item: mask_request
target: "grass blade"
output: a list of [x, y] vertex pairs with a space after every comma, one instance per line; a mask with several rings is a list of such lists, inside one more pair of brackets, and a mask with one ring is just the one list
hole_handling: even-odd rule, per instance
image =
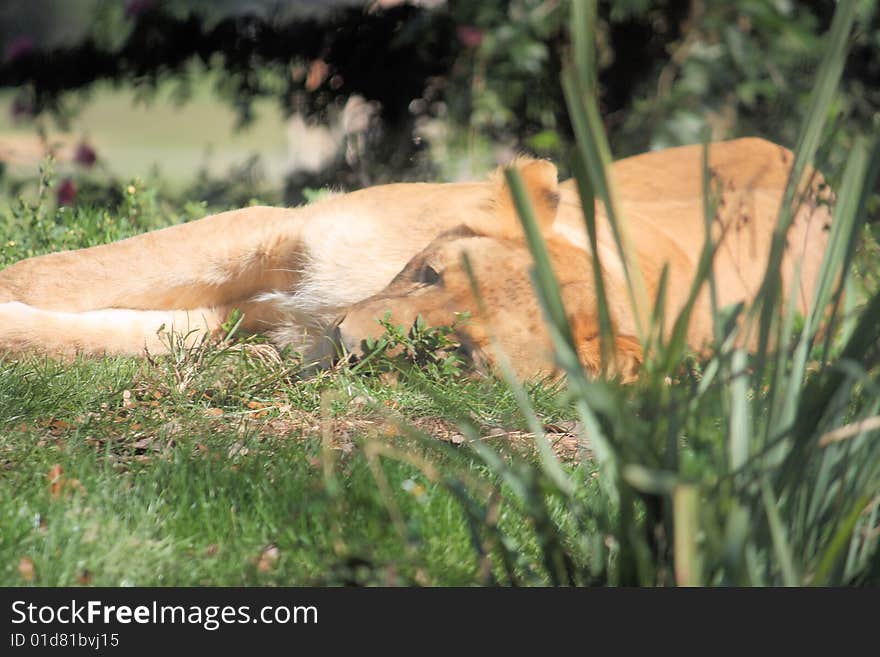
[[870, 496], [866, 495], [857, 500], [850, 511], [844, 518], [824, 552], [811, 582], [812, 586], [827, 586], [832, 580], [832, 576], [836, 568], [843, 568], [838, 564], [846, 549], [851, 543], [853, 532], [861, 515], [869, 503]]
[[760, 310], [759, 335], [759, 375], [763, 372], [769, 337], [781, 290], [780, 266], [785, 245], [785, 237], [797, 210], [795, 199], [807, 165], [815, 157], [843, 69], [848, 48], [848, 38], [852, 30], [858, 4], [857, 0], [842, 0], [837, 6], [829, 33], [828, 44], [817, 75], [817, 81], [812, 91], [805, 120], [795, 147], [795, 158], [783, 198], [777, 226], [772, 239], [766, 272], [755, 308]]
[[627, 289], [639, 339], [643, 345], [645, 341], [648, 306], [646, 289], [623, 215], [619, 211], [619, 207], [608, 172], [611, 160], [610, 151], [603, 131], [595, 96], [585, 89], [570, 69], [562, 74], [563, 89], [582, 161], [587, 172], [591, 187], [602, 201], [608, 221], [618, 249], [627, 283]]
[[597, 297], [596, 302], [599, 324], [600, 350], [603, 372], [609, 363], [613, 362], [615, 351], [613, 328], [608, 310], [609, 306], [601, 262], [595, 213], [595, 197], [586, 168], [580, 152], [576, 151], [573, 157], [573, 165], [586, 229], [592, 255], [590, 259], [593, 271], [593, 278]]
[[766, 479], [762, 479], [760, 487], [762, 500], [768, 523], [773, 544], [782, 573], [784, 584], [788, 586], [797, 586], [800, 581], [795, 569], [786, 535], [785, 528], [770, 486]]
[[690, 485], [677, 485], [673, 494], [675, 578], [678, 586], [700, 586], [702, 582], [700, 556], [697, 538], [699, 531], [699, 499], [697, 487]]
[[729, 466], [732, 471], [738, 471], [744, 466], [748, 459], [751, 421], [750, 405], [748, 399], [748, 391], [747, 360], [745, 352], [739, 349], [734, 352], [731, 363], [730, 409], [729, 434]]

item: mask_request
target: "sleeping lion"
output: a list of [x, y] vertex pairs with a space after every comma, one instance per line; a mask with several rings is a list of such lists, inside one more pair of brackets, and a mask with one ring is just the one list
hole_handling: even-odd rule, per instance
[[[532, 260], [503, 175], [497, 173], [481, 183], [413, 183], [382, 185], [328, 198], [299, 208], [252, 207], [223, 213], [105, 245], [29, 258], [0, 271], [0, 353], [9, 356], [33, 352], [64, 358], [81, 355], [162, 353], [168, 350], [170, 332], [192, 343], [217, 330], [235, 308], [243, 314], [242, 330], [265, 334], [277, 347], [291, 345], [313, 361], [325, 359], [341, 346], [356, 354], [363, 340], [383, 333], [378, 320], [390, 312], [392, 323], [409, 326], [419, 314], [431, 325], [452, 325], [458, 313], [469, 312], [470, 320], [455, 325], [458, 338], [469, 355], [491, 365], [500, 347], [523, 379], [555, 371], [550, 341], [529, 276]], [[625, 378], [632, 376], [642, 359], [635, 314], [629, 299], [622, 261], [602, 206], [597, 202], [598, 254], [591, 250], [574, 181], [557, 182], [557, 169], [548, 161], [521, 159], [512, 164], [519, 171], [550, 254], [580, 358], [590, 372], [599, 373], [598, 313], [591, 260], [598, 255], [616, 337], [616, 362], [608, 365]], [[701, 146], [687, 146], [625, 158], [611, 165], [611, 173], [647, 298], [653, 304], [664, 264], [668, 266], [667, 317], [674, 317], [685, 304], [705, 237]], [[764, 276], [772, 233], [793, 158], [789, 150], [761, 139], [747, 138], [710, 145], [709, 165], [718, 196], [712, 236], [721, 243], [714, 260], [718, 307], [753, 299]], [[828, 204], [820, 200], [816, 173], [812, 191], [801, 205], [788, 235], [782, 274], [784, 300], [793, 291], [803, 314], [813, 297], [831, 218]], [[712, 338], [712, 316], [707, 292], [699, 295], [687, 333], [688, 346], [699, 352]], [[468, 254], [482, 301], [476, 303], [462, 256]], [[799, 266], [798, 290], [790, 290]]]

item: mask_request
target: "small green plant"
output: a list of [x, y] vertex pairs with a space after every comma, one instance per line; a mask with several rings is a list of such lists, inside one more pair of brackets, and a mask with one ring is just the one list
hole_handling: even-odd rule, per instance
[[107, 190], [112, 187], [114, 202], [98, 202], [87, 194], [80, 194], [73, 205], [60, 205], [51, 191], [57, 186], [53, 160], [49, 156], [41, 164], [34, 197], [21, 191], [5, 206], [0, 207], [0, 268], [18, 260], [48, 253], [94, 246], [126, 238], [145, 231], [204, 216], [211, 213], [203, 203], [185, 202], [178, 204], [161, 200], [158, 188], [138, 180], [121, 185], [117, 182], [106, 183]]
[[374, 374], [382, 374], [390, 372], [405, 373], [416, 367], [433, 379], [454, 378], [461, 376], [465, 362], [459, 351], [461, 345], [456, 336], [456, 329], [467, 322], [469, 318], [468, 313], [456, 313], [456, 319], [451, 326], [431, 327], [420, 314], [409, 329], [392, 323], [389, 311], [379, 322], [386, 332], [378, 338], [367, 338], [362, 342], [363, 358], [352, 367], [353, 371]]
[[56, 176], [53, 157], [48, 156], [40, 163], [36, 199], [32, 201], [20, 194], [11, 204], [9, 210], [9, 222], [15, 230], [4, 230], [4, 249], [0, 267], [18, 258], [13, 254], [23, 251], [26, 257], [49, 249], [56, 243], [59, 231], [58, 213], [55, 209], [50, 193], [56, 182]]
[[227, 341], [232, 339], [237, 332], [244, 318], [243, 313], [237, 308], [233, 308], [230, 312], [228, 318], [221, 324], [221, 328]]

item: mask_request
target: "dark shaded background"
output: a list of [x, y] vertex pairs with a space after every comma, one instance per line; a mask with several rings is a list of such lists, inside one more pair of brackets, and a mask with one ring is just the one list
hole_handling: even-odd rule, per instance
[[[255, 100], [269, 97], [288, 115], [300, 113], [319, 123], [356, 94], [377, 109], [346, 148], [321, 171], [293, 173], [285, 189], [287, 201], [302, 200], [301, 189], [325, 185], [358, 186], [388, 181], [435, 177], [437, 172], [426, 152], [433, 144], [418, 131], [426, 121], [442, 121], [454, 135], [470, 135], [556, 159], [564, 166], [572, 135], [558, 79], [568, 56], [568, 2], [561, 0], [434, 0], [424, 2], [332, 0], [225, 0], [221, 2], [190, 0], [11, 0], [0, 9], [0, 87], [16, 91], [11, 110], [21, 122], [51, 116], [62, 128], [72, 113], [70, 99], [100, 81], [133, 86], [147, 94], [172, 79], [185, 88], [194, 61], [218, 75], [216, 98], [235, 108], [241, 127], [250, 123]], [[599, 52], [601, 106], [615, 155], [698, 141], [706, 129], [717, 139], [759, 134], [792, 146], [835, 5], [829, 0], [790, 3], [762, 0], [733, 3], [692, 0], [620, 0], [600, 3]], [[880, 23], [871, 3], [865, 3], [826, 143], [847, 145], [855, 132], [877, 129], [880, 102]]]

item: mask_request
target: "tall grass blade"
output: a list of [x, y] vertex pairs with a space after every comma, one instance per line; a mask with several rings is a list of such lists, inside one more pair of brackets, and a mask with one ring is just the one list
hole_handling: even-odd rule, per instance
[[[807, 382], [799, 404], [800, 412], [796, 417], [789, 433], [795, 436], [814, 436], [812, 440], [795, 441], [776, 477], [777, 485], [784, 486], [796, 485], [802, 472], [807, 452], [815, 449], [819, 438], [815, 428], [824, 426], [825, 414], [838, 415], [842, 406], [835, 413], [834, 400], [843, 394], [846, 405], [853, 380], [842, 368], [826, 367], [820, 375]], [[861, 362], [866, 370], [876, 365], [880, 356], [876, 352], [876, 346], [880, 341], [880, 322], [876, 321], [880, 314], [880, 292], [877, 292], [867, 303], [856, 325], [839, 358], [840, 362]]]
[[874, 192], [873, 185], [877, 171], [871, 171], [869, 154], [876, 157], [879, 142], [875, 139], [870, 143], [863, 137], [858, 137], [849, 152], [846, 166], [834, 209], [834, 219], [831, 226], [827, 249], [823, 261], [808, 323], [804, 331], [805, 336], [819, 324], [831, 298], [833, 286], [842, 282], [841, 274], [848, 262], [847, 256], [852, 253], [852, 246], [860, 233], [860, 228], [864, 220], [869, 201]]
[[828, 44], [817, 75], [817, 81], [812, 91], [805, 120], [795, 147], [795, 158], [784, 194], [777, 226], [772, 239], [765, 278], [758, 296], [760, 312], [759, 335], [759, 376], [762, 372], [774, 315], [778, 306], [779, 293], [781, 289], [780, 266], [785, 245], [785, 237], [797, 210], [794, 201], [808, 164], [814, 159], [843, 69], [848, 48], [848, 37], [852, 30], [858, 4], [857, 0], [841, 0], [835, 11], [828, 39]]
[[[519, 173], [514, 169], [506, 169], [505, 174], [526, 237], [527, 243], [534, 259], [535, 263], [532, 273], [544, 307], [549, 325], [557, 332], [564, 342], [565, 351], [576, 356], [574, 342], [557, 281], [549, 255]], [[568, 353], [558, 354], [557, 356], [571, 357]]]
[[609, 307], [598, 241], [595, 207], [595, 195], [580, 151], [575, 151], [573, 155], [573, 166], [586, 229], [592, 255], [590, 259], [593, 272], [593, 277], [596, 294], [596, 306], [598, 314], [599, 326], [600, 350], [603, 373], [608, 364], [613, 362], [615, 352], [614, 339], [614, 332], [609, 313]]
[[593, 0], [573, 0], [571, 10], [572, 41], [574, 46], [574, 60], [578, 78], [581, 82], [585, 90], [592, 91], [596, 89], [596, 51], [594, 35], [597, 22], [597, 3]]
[[[701, 172], [704, 215], [704, 250], [714, 251], [712, 244], [712, 223], [716, 216], [718, 201], [712, 190], [712, 175], [709, 163], [709, 144], [710, 132], [706, 130], [703, 136], [703, 144], [701, 162]], [[716, 349], [720, 347], [722, 339], [718, 304], [717, 289], [714, 273], [714, 268], [710, 265], [707, 276], [712, 317], [714, 342]]]
[[[824, 586], [829, 585], [836, 571], [844, 571], [846, 561], [841, 558], [847, 548], [852, 542], [853, 533], [860, 517], [870, 501], [870, 496], [864, 495], [855, 501], [849, 513], [844, 516], [844, 520], [840, 523], [836, 532], [822, 555], [817, 569], [810, 583], [815, 586]], [[839, 577], [835, 578], [839, 582]]]
[[876, 529], [880, 520], [880, 497], [876, 497], [871, 504], [871, 511], [858, 525], [854, 533], [861, 533], [865, 536], [860, 540], [851, 540], [844, 569], [843, 580], [847, 582], [851, 581], [855, 573], [861, 571], [866, 565], [872, 554], [876, 554], [880, 543], [880, 533]]
[[701, 562], [697, 538], [699, 533], [699, 497], [697, 488], [692, 485], [677, 485], [673, 494], [674, 538], [674, 558], [676, 583], [680, 586], [700, 586], [702, 583]]
[[744, 350], [736, 349], [733, 354], [731, 361], [731, 376], [729, 414], [730, 412], [729, 429], [729, 466], [732, 471], [739, 471], [746, 463], [749, 453], [750, 429], [752, 422], [748, 397], [749, 391], [749, 382], [747, 368], [747, 358]]
[[603, 130], [595, 98], [570, 69], [562, 73], [563, 90], [574, 130], [580, 155], [594, 192], [602, 201], [610, 228], [614, 237], [623, 266], [629, 298], [640, 342], [645, 343], [647, 316], [647, 293], [625, 220], [619, 211], [619, 207], [608, 172], [611, 160], [610, 151]]
[[545, 314], [547, 328], [551, 335], [555, 355], [560, 366], [565, 372], [575, 400], [575, 408], [586, 430], [598, 461], [606, 475], [603, 479], [603, 485], [610, 498], [616, 502], [619, 498], [617, 466], [618, 462], [617, 449], [604, 430], [588, 399], [601, 399], [603, 395], [597, 395], [595, 385], [588, 381], [579, 361], [558, 285], [545, 244], [520, 177], [516, 170], [506, 170], [505, 175], [535, 263], [532, 274], [537, 295]]
[[[796, 412], [802, 389], [802, 383], [815, 333], [826, 312], [831, 299], [833, 285], [840, 290], [844, 282], [845, 272], [851, 259], [855, 243], [863, 223], [868, 202], [873, 192], [874, 179], [868, 174], [877, 175], [869, 166], [868, 144], [864, 138], [858, 138], [854, 144], [849, 156], [839, 192], [827, 248], [820, 270], [816, 291], [795, 351], [789, 362], [791, 368], [785, 376], [785, 359], [790, 332], [784, 326], [779, 344], [774, 391], [779, 401], [768, 424], [769, 435], [779, 435], [790, 426]], [[798, 285], [792, 285], [794, 294], [798, 290]], [[788, 312], [793, 312], [794, 298]]]
[[796, 572], [782, 519], [770, 486], [766, 479], [762, 479], [760, 486], [762, 500], [769, 527], [773, 545], [786, 586], [798, 586], [799, 578]]

